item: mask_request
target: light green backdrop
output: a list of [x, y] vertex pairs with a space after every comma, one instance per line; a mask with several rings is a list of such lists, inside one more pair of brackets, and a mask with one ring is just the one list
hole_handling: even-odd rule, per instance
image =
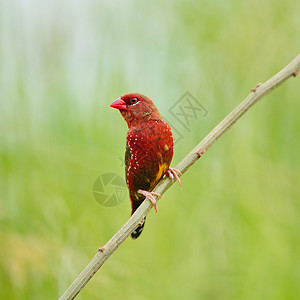
[[[300, 2], [291, 0], [267, 1], [73, 1], [1, 0], [0, 5], [0, 270], [0, 299], [57, 299], [93, 256], [97, 249], [107, 241], [130, 216], [129, 196], [119, 205], [112, 208], [102, 207], [92, 197], [92, 186], [97, 176], [108, 172], [123, 175], [120, 157], [124, 156], [126, 125], [119, 113], [108, 106], [112, 101], [126, 92], [141, 92], [153, 99], [161, 112], [184, 137], [175, 146], [174, 166], [228, 113], [241, 101], [258, 82], [266, 80], [283, 67], [300, 52]], [[109, 260], [81, 293], [81, 299], [214, 299], [219, 300], [300, 299], [300, 198], [299, 183], [300, 161], [300, 78], [290, 80], [266, 97], [248, 113], [182, 178], [183, 191], [176, 185], [165, 194], [158, 206], [158, 214], [150, 213], [143, 233], [137, 241], [127, 240]], [[171, 116], [169, 110], [188, 90], [209, 113], [192, 120], [188, 132]]]

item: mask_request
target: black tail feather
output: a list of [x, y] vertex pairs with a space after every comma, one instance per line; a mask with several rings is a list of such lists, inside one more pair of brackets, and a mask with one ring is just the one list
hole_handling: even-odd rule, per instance
[[145, 222], [145, 218], [144, 217], [143, 223], [136, 228], [131, 234], [131, 236], [133, 239], [137, 239], [139, 237], [143, 230]]
[[[145, 219], [144, 217], [143, 223], [142, 223], [131, 233], [131, 237], [134, 239], [138, 238], [142, 232], [144, 227], [146, 217]], [[143, 199], [139, 201], [132, 201], [132, 211], [131, 216], [135, 211], [141, 204], [143, 202], [145, 198], [145, 197], [143, 197], [144, 199]]]

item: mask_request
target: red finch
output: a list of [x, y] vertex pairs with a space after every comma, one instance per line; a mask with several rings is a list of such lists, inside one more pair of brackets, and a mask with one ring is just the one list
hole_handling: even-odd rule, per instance
[[[181, 186], [177, 173], [181, 174], [178, 170], [169, 167], [173, 156], [173, 138], [171, 129], [167, 122], [164, 120], [154, 104], [149, 98], [144, 95], [136, 93], [131, 93], [122, 96], [112, 103], [111, 107], [118, 109], [127, 123], [129, 129], [127, 135], [127, 139], [125, 157], [125, 168], [126, 180], [129, 191], [132, 208], [132, 215], [146, 198], [151, 201], [157, 212], [156, 201], [153, 195], [160, 197], [161, 195], [157, 193], [151, 192], [162, 177], [166, 174], [173, 180], [174, 176]], [[132, 238], [135, 239], [142, 233], [145, 219], [131, 234]]]

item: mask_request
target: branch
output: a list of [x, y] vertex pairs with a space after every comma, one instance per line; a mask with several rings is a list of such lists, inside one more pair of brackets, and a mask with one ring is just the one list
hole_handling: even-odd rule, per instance
[[[292, 76], [296, 76], [299, 72], [300, 66], [300, 53], [295, 59], [290, 62], [287, 66], [263, 84], [258, 84], [256, 88], [252, 89], [250, 94], [229, 114], [187, 155], [176, 167], [183, 174], [222, 136], [243, 114], [259, 100]], [[115, 235], [106, 243], [104, 247], [100, 248], [94, 257], [61, 297], [60, 300], [67, 299], [74, 299], [76, 296], [112, 254], [117, 249], [139, 224], [148, 213], [149, 213], [153, 206], [150, 201], [144, 201], [136, 211]], [[160, 180], [160, 181], [153, 191], [162, 194], [166, 192], [167, 190], [173, 183], [169, 178], [165, 177]]]

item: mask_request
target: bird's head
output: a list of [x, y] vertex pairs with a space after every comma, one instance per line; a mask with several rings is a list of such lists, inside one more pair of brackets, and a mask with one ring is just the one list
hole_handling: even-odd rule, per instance
[[122, 96], [113, 102], [110, 106], [111, 107], [118, 109], [127, 123], [129, 127], [133, 126], [142, 122], [146, 122], [151, 119], [157, 120], [162, 118], [162, 117], [154, 104], [147, 96], [137, 93], [129, 93], [131, 94], [126, 94]]

